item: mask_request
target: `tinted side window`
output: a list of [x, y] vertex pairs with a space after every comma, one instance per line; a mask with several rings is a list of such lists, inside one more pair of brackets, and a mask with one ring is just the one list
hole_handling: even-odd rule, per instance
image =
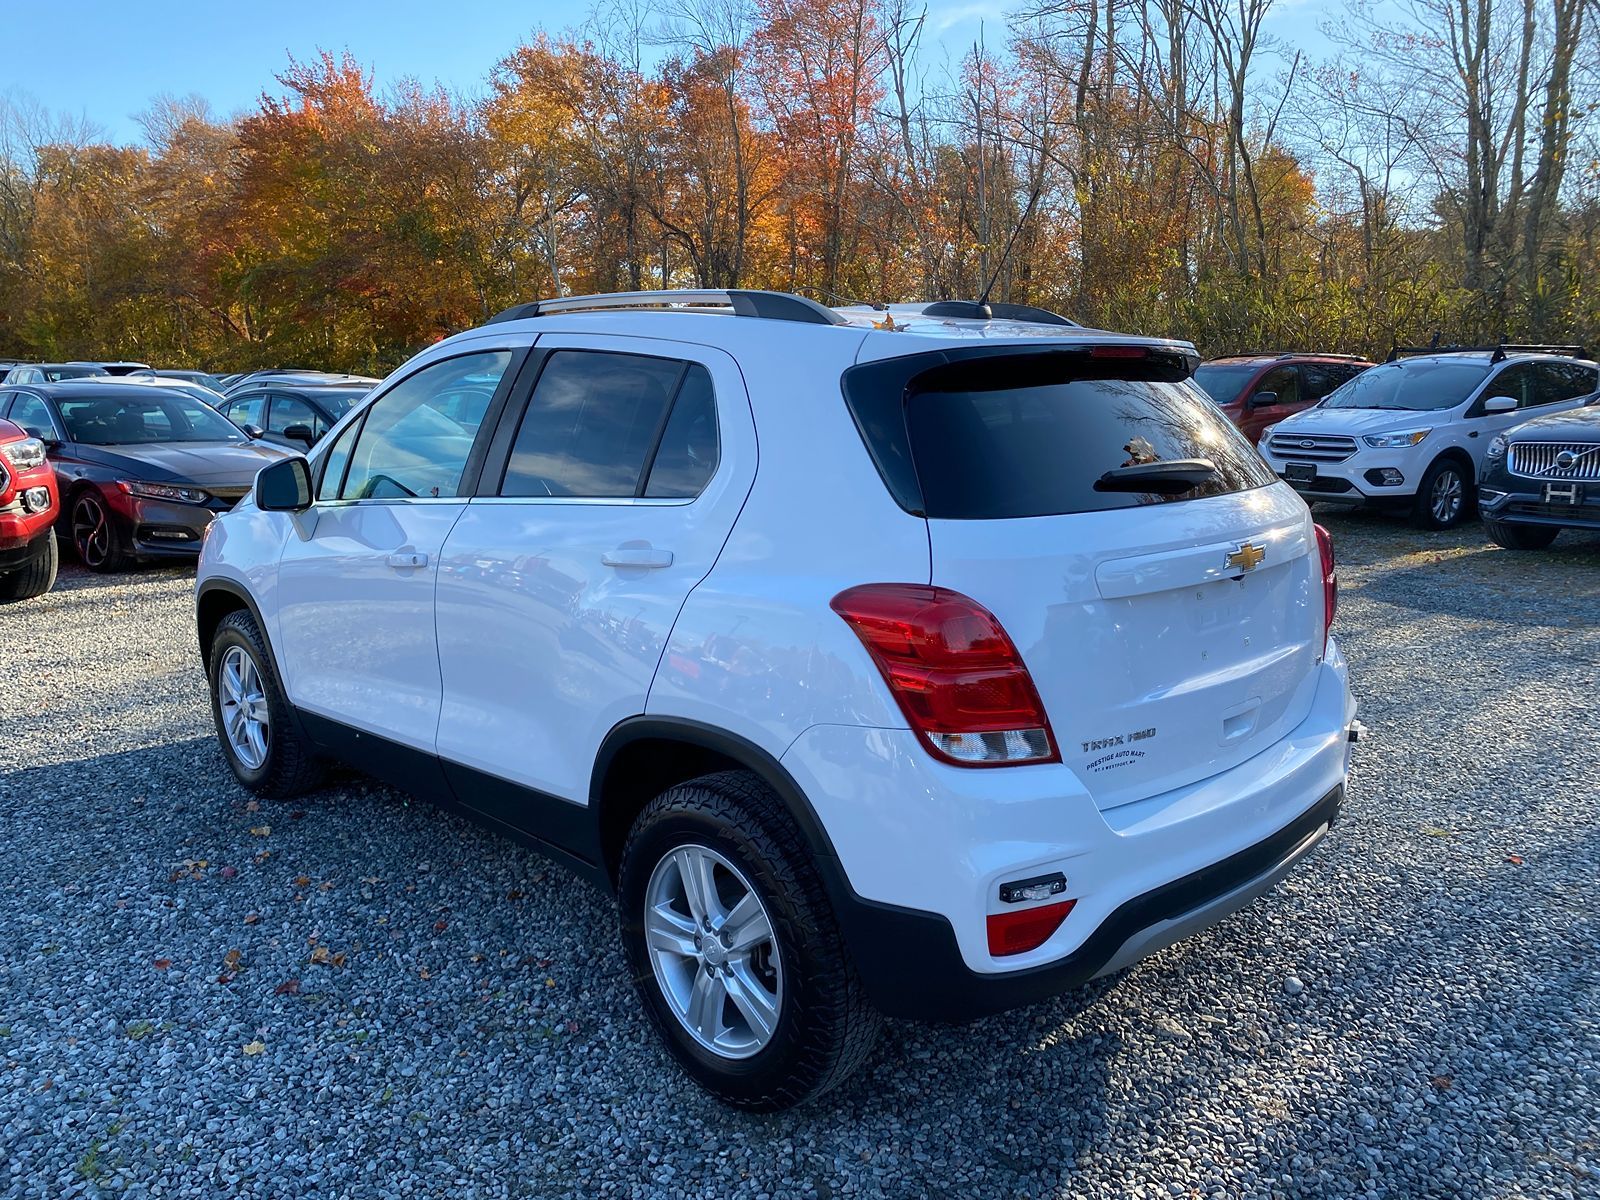
[[502, 496], [537, 497], [634, 497], [670, 402], [686, 367], [681, 361], [635, 355], [580, 351], [557, 351], [545, 362], [518, 431], [500, 490]]
[[255, 394], [232, 402], [226, 410], [226, 415], [236, 424], [241, 426], [252, 425], [260, 428], [264, 428], [264, 413], [266, 405], [266, 394]]
[[21, 427], [32, 436], [43, 438], [55, 438], [54, 427], [48, 410], [43, 400], [30, 394], [20, 393], [15, 396], [8, 419]]
[[1577, 363], [1561, 362], [1544, 362], [1537, 364], [1540, 369], [1542, 403], [1553, 403], [1585, 396], [1595, 392], [1600, 383], [1596, 378], [1600, 373], [1594, 368]]
[[[910, 447], [927, 517], [950, 519], [1001, 519], [1106, 510], [1231, 493], [1270, 485], [1277, 479], [1246, 440], [1222, 414], [1187, 385], [1119, 379], [1084, 379], [1040, 386], [1005, 387], [1006, 366], [994, 364], [994, 388], [980, 391], [918, 391], [915, 380], [904, 408]], [[1096, 485], [1107, 471], [1149, 463], [1196, 458], [1210, 459], [1217, 471], [1209, 480], [1188, 492], [1172, 495], [1099, 489]]]
[[1283, 367], [1273, 369], [1265, 374], [1252, 391], [1253, 396], [1268, 392], [1276, 393], [1277, 403], [1286, 405], [1298, 403], [1300, 399], [1298, 370], [1293, 367]]
[[715, 472], [720, 453], [715, 394], [709, 372], [700, 364], [690, 366], [673, 406], [650, 469], [644, 496], [667, 498], [692, 498], [702, 491]]
[[1489, 384], [1479, 400], [1501, 397], [1509, 397], [1516, 400], [1519, 407], [1528, 407], [1538, 402], [1536, 398], [1537, 388], [1533, 363], [1514, 363], [1501, 371]]
[[1313, 402], [1321, 399], [1350, 378], [1354, 372], [1347, 368], [1330, 364], [1316, 363], [1307, 363], [1301, 367], [1303, 388], [1301, 399]]
[[340, 499], [450, 498], [459, 495], [462, 475], [474, 444], [483, 412], [448, 415], [440, 409], [443, 401], [455, 394], [464, 378], [493, 380], [491, 388], [499, 383], [511, 360], [511, 351], [485, 351], [436, 362], [407, 377], [384, 394], [370, 408], [355, 443]]
[[328, 425], [311, 406], [300, 398], [281, 394], [274, 394], [271, 399], [267, 432], [283, 435], [290, 426], [299, 425], [311, 428], [313, 440], [320, 438], [327, 431]]

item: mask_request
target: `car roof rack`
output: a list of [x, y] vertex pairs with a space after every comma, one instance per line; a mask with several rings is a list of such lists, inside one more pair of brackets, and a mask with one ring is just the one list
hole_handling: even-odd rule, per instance
[[1559, 345], [1508, 343], [1503, 342], [1493, 345], [1472, 346], [1466, 345], [1394, 346], [1385, 362], [1393, 362], [1403, 357], [1461, 353], [1491, 353], [1491, 363], [1503, 362], [1509, 355], [1541, 353], [1584, 359], [1590, 358], [1586, 348], [1580, 345]]
[[1077, 327], [1078, 323], [1058, 313], [1031, 305], [965, 300], [945, 300], [928, 303], [921, 308], [922, 316], [982, 320], [999, 319]]
[[695, 309], [729, 310], [736, 316], [814, 324], [841, 325], [848, 323], [839, 314], [808, 298], [781, 292], [741, 289], [677, 289], [597, 294], [546, 299], [513, 306], [491, 318], [489, 324], [553, 315], [605, 311], [634, 310], [681, 311]]

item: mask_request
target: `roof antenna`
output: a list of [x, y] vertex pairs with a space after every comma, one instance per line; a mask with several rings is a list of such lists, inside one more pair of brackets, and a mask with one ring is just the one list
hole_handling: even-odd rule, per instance
[[1016, 238], [1034, 209], [1042, 189], [1042, 181], [1033, 188], [1026, 207], [1010, 235], [999, 259], [977, 302], [980, 307], [987, 308], [990, 293], [1006, 263]]

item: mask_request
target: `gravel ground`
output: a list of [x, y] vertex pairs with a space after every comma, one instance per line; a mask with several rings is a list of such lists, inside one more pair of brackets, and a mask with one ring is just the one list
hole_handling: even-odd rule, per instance
[[192, 632], [187, 572], [149, 571], [103, 581], [69, 568], [52, 596], [0, 615], [0, 820], [0, 1192], [7, 1196], [771, 1196], [1600, 1196], [1600, 931], [1592, 912], [1600, 861], [1600, 745], [1596, 722], [1600, 538], [1566, 534], [1551, 553], [1518, 555], [1485, 545], [1477, 528], [1426, 536], [1386, 518], [1326, 514], [1344, 560], [1340, 627], [1373, 739], [1360, 748], [1346, 817], [1313, 861], [1245, 913], [1107, 983], [960, 1030], [895, 1024], [855, 1082], [812, 1108], [767, 1119], [733, 1114], [687, 1087], [649, 1035], [625, 977], [607, 903], [533, 854], [391, 790], [355, 779], [296, 803], [251, 805], [215, 749]]

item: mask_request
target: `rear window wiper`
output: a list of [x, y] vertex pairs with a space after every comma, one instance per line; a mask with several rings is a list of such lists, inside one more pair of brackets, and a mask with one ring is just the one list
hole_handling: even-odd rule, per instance
[[1194, 489], [1217, 475], [1217, 467], [1209, 459], [1184, 459], [1126, 466], [1106, 471], [1094, 484], [1095, 491], [1118, 491], [1152, 493], [1174, 495]]

